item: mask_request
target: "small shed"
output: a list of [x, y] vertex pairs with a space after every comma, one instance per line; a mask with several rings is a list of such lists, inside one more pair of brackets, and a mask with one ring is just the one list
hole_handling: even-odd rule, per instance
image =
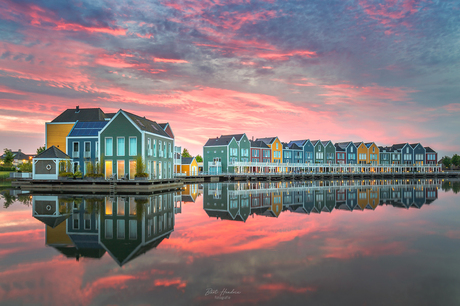
[[47, 149], [33, 158], [32, 178], [35, 179], [53, 180], [57, 180], [59, 175], [59, 163], [62, 161], [70, 161], [70, 157], [55, 146], [51, 146], [51, 147]]
[[198, 175], [198, 164], [195, 158], [196, 157], [182, 157], [181, 162], [181, 164], [176, 166], [178, 168], [176, 169], [177, 173], [179, 173], [186, 174], [184, 175], [188, 176]]

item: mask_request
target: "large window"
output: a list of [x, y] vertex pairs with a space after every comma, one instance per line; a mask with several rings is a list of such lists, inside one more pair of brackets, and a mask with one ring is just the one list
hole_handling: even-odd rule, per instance
[[109, 138], [105, 138], [105, 155], [108, 156], [113, 156], [113, 138], [109, 137], [111, 138], [107, 137]]
[[117, 155], [120, 156], [124, 156], [125, 154], [125, 138], [123, 137], [118, 137], [117, 140]]
[[73, 142], [73, 150], [72, 157], [75, 158], [79, 158], [79, 142]]
[[89, 142], [84, 142], [84, 157], [86, 158], [90, 158], [91, 156], [91, 143]]
[[253, 149], [252, 152], [252, 156], [255, 157], [259, 157], [259, 150], [255, 149]]
[[137, 137], [130, 137], [129, 140], [129, 155], [132, 156], [136, 156], [137, 154]]
[[157, 152], [156, 141], [154, 138], [153, 143], [153, 156], [155, 157], [157, 156]]

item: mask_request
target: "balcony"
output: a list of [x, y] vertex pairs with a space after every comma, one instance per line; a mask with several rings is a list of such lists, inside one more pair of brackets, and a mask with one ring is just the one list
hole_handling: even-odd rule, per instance
[[148, 156], [152, 156], [153, 154], [153, 153], [152, 149], [148, 149]]
[[74, 152], [76, 151], [72, 152], [72, 158], [79, 158], [80, 156], [79, 151]]
[[91, 158], [91, 152], [85, 152], [84, 154], [84, 158]]
[[163, 157], [163, 151], [159, 151], [159, 157]]

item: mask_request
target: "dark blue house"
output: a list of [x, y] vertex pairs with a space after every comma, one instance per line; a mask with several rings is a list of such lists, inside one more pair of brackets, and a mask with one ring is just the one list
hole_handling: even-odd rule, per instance
[[302, 149], [303, 153], [303, 154], [302, 158], [300, 162], [303, 163], [314, 163], [314, 147], [310, 140], [308, 139], [304, 139], [306, 140], [298, 140], [289, 142], [289, 146], [293, 145], [291, 144], [297, 144], [295, 145]]
[[425, 163], [426, 150], [420, 143], [416, 143], [414, 144], [410, 144], [413, 150], [413, 164], [420, 165], [424, 165]]
[[67, 145], [66, 143], [68, 155], [72, 158], [75, 172], [79, 168], [84, 176], [87, 172], [87, 167], [89, 163], [95, 164], [97, 161], [99, 144], [98, 143], [98, 134], [100, 130], [102, 130], [109, 121], [100, 121], [96, 122], [77, 122], [69, 133], [66, 139]]
[[413, 164], [414, 158], [413, 154], [414, 150], [411, 145], [410, 145], [407, 143], [403, 143], [401, 144], [395, 144], [392, 146], [393, 150], [400, 153], [401, 155], [401, 163], [404, 164]]

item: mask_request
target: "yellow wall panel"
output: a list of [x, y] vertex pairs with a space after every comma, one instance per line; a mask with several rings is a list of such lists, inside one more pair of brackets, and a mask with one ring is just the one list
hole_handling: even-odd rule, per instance
[[62, 151], [67, 154], [66, 142], [66, 138], [70, 131], [74, 125], [74, 123], [70, 123], [72, 124], [46, 124], [46, 140], [47, 148], [48, 148], [54, 145], [54, 146], [58, 148]]

